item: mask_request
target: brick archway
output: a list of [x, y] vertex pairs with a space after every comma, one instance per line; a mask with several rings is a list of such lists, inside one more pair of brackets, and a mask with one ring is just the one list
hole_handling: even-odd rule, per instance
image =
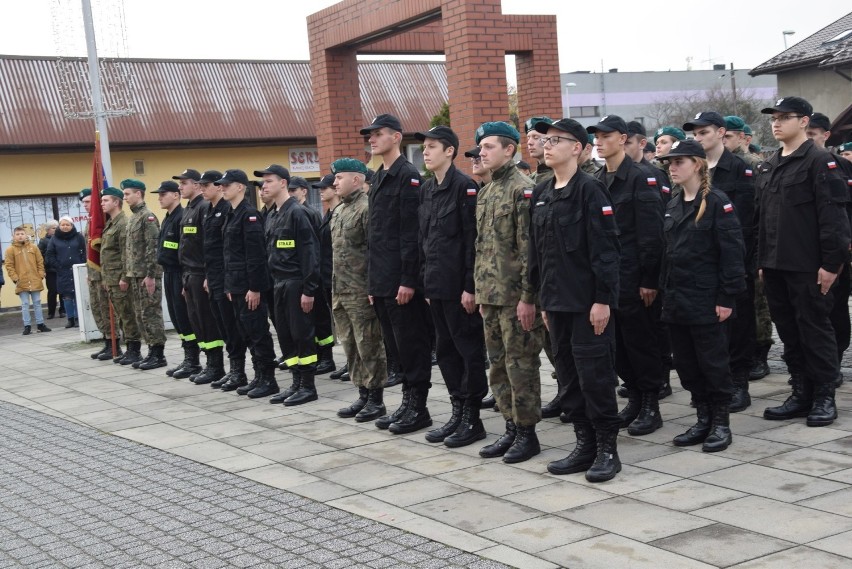
[[[309, 16], [307, 20], [310, 45], [315, 120], [321, 167], [325, 172], [335, 158], [346, 156], [362, 157], [365, 143], [357, 131], [373, 117], [363, 117], [356, 60], [356, 54], [445, 54], [451, 125], [460, 137], [461, 152], [473, 146], [475, 129], [484, 121], [507, 120], [508, 112], [505, 54], [515, 54], [518, 86], [518, 111], [521, 122], [532, 115], [561, 116], [562, 109], [557, 40], [556, 17], [551, 15], [502, 15], [500, 0], [346, 0]], [[429, 126], [402, 124], [408, 134]], [[383, 112], [395, 113], [397, 109], [387, 108]], [[467, 171], [466, 162], [459, 163]]]

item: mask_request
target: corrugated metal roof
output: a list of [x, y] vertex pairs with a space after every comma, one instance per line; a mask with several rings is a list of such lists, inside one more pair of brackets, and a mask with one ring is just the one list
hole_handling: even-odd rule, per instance
[[828, 69], [847, 63], [852, 57], [852, 36], [848, 35], [839, 41], [828, 41], [847, 31], [852, 30], [852, 13], [849, 13], [812, 35], [799, 42], [765, 62], [752, 69], [748, 74], [755, 76], [770, 73], [776, 73], [809, 66]]
[[[110, 141], [112, 145], [164, 144], [197, 144], [205, 142], [295, 140], [315, 138], [309, 62], [263, 61], [134, 60], [129, 59], [102, 63], [105, 84], [121, 85], [121, 73], [130, 74], [133, 115], [109, 118]], [[92, 137], [92, 120], [75, 120], [65, 117], [69, 91], [75, 107], [83, 107], [89, 85], [86, 60], [33, 57], [0, 56], [0, 148], [13, 148], [90, 145]], [[361, 62], [358, 66], [364, 117], [389, 112], [397, 114], [408, 132], [424, 129], [447, 99], [446, 73], [442, 63], [414, 62]], [[122, 93], [106, 93], [108, 107], [124, 104]]]

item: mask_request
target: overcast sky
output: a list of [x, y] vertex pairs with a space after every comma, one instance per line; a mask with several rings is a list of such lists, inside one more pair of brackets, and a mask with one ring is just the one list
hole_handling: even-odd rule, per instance
[[[561, 71], [613, 69], [628, 71], [686, 69], [690, 58], [692, 69], [708, 69], [712, 63], [734, 64], [738, 68], [752, 68], [784, 49], [784, 29], [796, 32], [787, 38], [790, 46], [848, 13], [848, 3], [824, 0], [777, 0], [770, 2], [746, 0], [626, 1], [502, 0], [504, 13], [557, 14]], [[336, 2], [332, 0], [242, 0], [222, 3], [205, 0], [92, 0], [102, 53], [131, 57], [189, 59], [269, 59], [302, 60], [309, 58], [305, 17]], [[0, 37], [0, 55], [85, 55], [82, 31], [68, 19], [79, 14], [79, 0], [10, 0], [5, 10], [4, 30]], [[118, 18], [123, 1], [125, 30], [122, 36]]]

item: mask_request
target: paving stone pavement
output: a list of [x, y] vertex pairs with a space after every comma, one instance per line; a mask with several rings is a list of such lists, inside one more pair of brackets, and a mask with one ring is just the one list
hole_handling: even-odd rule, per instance
[[[356, 397], [351, 384], [318, 378], [319, 401], [294, 408], [270, 405], [168, 378], [161, 369], [144, 372], [90, 360], [94, 346], [80, 344], [74, 332], [59, 330], [49, 334], [0, 337], [0, 400], [20, 406], [0, 405], [0, 492], [0, 566], [53, 567], [59, 554], [72, 566], [168, 567], [168, 559], [191, 566], [310, 566], [429, 567], [450, 564], [477, 567], [493, 562], [526, 569], [700, 568], [785, 569], [801, 564], [826, 569], [852, 567], [852, 388], [847, 384], [837, 392], [840, 417], [830, 428], [807, 428], [802, 420], [769, 422], [762, 419], [763, 408], [786, 398], [789, 390], [781, 361], [772, 361], [773, 376], [751, 384], [753, 406], [732, 416], [733, 446], [710, 456], [695, 448], [675, 448], [669, 441], [695, 421], [688, 397], [674, 378], [675, 393], [661, 404], [665, 427], [646, 437], [619, 436], [619, 451], [625, 468], [614, 481], [589, 485], [582, 475], [550, 476], [545, 463], [565, 456], [575, 444], [571, 429], [553, 418], [538, 427], [543, 453], [516, 466], [479, 458], [477, 450], [503, 432], [503, 419], [488, 410], [482, 413], [489, 435], [481, 444], [454, 450], [424, 442], [423, 432], [398, 437], [336, 416], [336, 410]], [[449, 399], [436, 367], [429, 407], [437, 425], [450, 415]], [[542, 369], [543, 398], [547, 401], [557, 390], [546, 364]], [[366, 549], [351, 546], [350, 535], [376, 539]], [[400, 402], [399, 387], [385, 391], [391, 410]], [[177, 361], [179, 343], [170, 335], [166, 356]], [[288, 384], [289, 374], [278, 372], [279, 383]], [[10, 552], [32, 558], [20, 563]]]

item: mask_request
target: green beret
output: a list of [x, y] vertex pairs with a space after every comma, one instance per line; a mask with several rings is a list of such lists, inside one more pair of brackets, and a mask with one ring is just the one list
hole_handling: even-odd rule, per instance
[[594, 145], [595, 135], [590, 133], [588, 135], [587, 133], [588, 144]]
[[491, 136], [500, 136], [508, 138], [512, 140], [517, 144], [520, 140], [520, 134], [514, 127], [507, 123], [503, 122], [485, 122], [476, 131], [475, 142], [478, 146], [482, 139]]
[[135, 179], [126, 179], [121, 181], [120, 185], [122, 189], [128, 189], [128, 188], [140, 190], [145, 191], [146, 187], [144, 183], [139, 180]]
[[847, 142], [845, 143], [840, 145], [836, 147], [838, 152], [841, 152], [852, 151], [852, 142]]
[[760, 153], [762, 149], [759, 145], [754, 143], [750, 143], [749, 146], [749, 150], [753, 153]]
[[683, 130], [679, 128], [672, 126], [667, 126], [660, 128], [655, 132], [654, 141], [656, 143], [659, 137], [665, 135], [671, 136], [680, 141], [686, 140], [686, 136]]
[[535, 129], [535, 125], [540, 122], [545, 122], [551, 125], [554, 121], [550, 118], [546, 116], [541, 116], [539, 117], [533, 117], [527, 120], [524, 125], [525, 133]]
[[116, 188], [112, 187], [108, 187], [101, 192], [101, 196], [112, 196], [123, 200], [124, 196], [123, 192]]
[[367, 166], [362, 162], [358, 160], [350, 158], [342, 158], [332, 162], [331, 169], [332, 174], [343, 172], [352, 172], [366, 175], [367, 171]]
[[735, 116], [725, 116], [724, 118], [726, 126], [726, 130], [731, 131], [744, 131], [746, 125], [744, 121], [741, 117]]
[[753, 132], [751, 128], [748, 124], [745, 124], [743, 128], [744, 135], [745, 134], [751, 136], [753, 136]]
[[92, 191], [91, 188], [83, 188], [78, 194], [78, 199], [82, 201], [85, 197], [90, 196]]

